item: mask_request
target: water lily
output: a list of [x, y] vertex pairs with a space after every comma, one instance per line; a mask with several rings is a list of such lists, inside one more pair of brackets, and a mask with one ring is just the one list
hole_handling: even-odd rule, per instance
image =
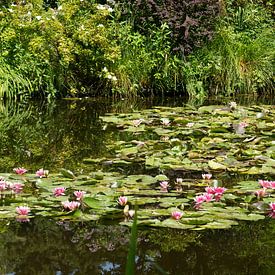
[[123, 196], [120, 196], [118, 200], [118, 202], [121, 206], [125, 206], [126, 205], [128, 200], [127, 197]]
[[214, 194], [205, 193], [203, 194], [204, 198], [204, 201], [207, 202], [213, 201], [214, 196], [212, 195]]
[[132, 218], [135, 214], [135, 210], [129, 210], [128, 213], [129, 217]]
[[75, 196], [77, 200], [82, 200], [84, 196], [86, 193], [85, 191], [76, 191], [74, 192], [74, 196]]
[[166, 192], [168, 192], [168, 188], [169, 184], [168, 181], [164, 181], [160, 182], [161, 191]]
[[9, 188], [16, 193], [19, 193], [23, 190], [24, 184], [18, 182], [16, 183], [9, 183]]
[[194, 198], [195, 204], [196, 206], [200, 206], [205, 200], [205, 196], [203, 195], [199, 195]]
[[236, 134], [240, 134], [241, 135], [245, 133], [245, 128], [249, 125], [245, 122], [240, 122], [242, 123], [234, 124], [232, 125], [236, 133]]
[[161, 141], [169, 141], [169, 136], [163, 136], [159, 139], [161, 139]]
[[80, 203], [76, 201], [66, 201], [62, 202], [62, 204], [65, 210], [73, 211], [80, 207]]
[[162, 125], [167, 126], [171, 125], [170, 124], [170, 120], [166, 118], [162, 118], [161, 121]]
[[49, 171], [48, 170], [44, 170], [43, 168], [40, 169], [36, 171], [36, 176], [41, 177], [39, 178], [47, 177], [49, 173]]
[[258, 190], [255, 192], [255, 196], [256, 195], [258, 199], [263, 198], [266, 194], [266, 189], [268, 188], [265, 188]]
[[171, 213], [172, 218], [176, 220], [178, 220], [182, 218], [183, 214], [183, 213], [179, 211], [175, 211]]
[[195, 123], [190, 122], [185, 125], [190, 128], [194, 126]]
[[259, 180], [259, 184], [264, 188], [268, 188], [275, 189], [275, 181], [261, 180]]
[[275, 218], [275, 202], [273, 202], [269, 204], [270, 211], [269, 214], [270, 217]]
[[29, 214], [30, 210], [31, 209], [27, 206], [18, 206], [20, 207], [16, 207], [16, 211], [19, 215], [26, 216]]
[[0, 191], [3, 191], [7, 189], [8, 187], [8, 185], [6, 181], [5, 180], [1, 180], [0, 183]]
[[205, 180], [210, 180], [212, 178], [212, 174], [208, 173], [206, 174], [202, 174], [202, 178]]
[[229, 102], [229, 106], [232, 110], [237, 108], [237, 103], [232, 101], [233, 102]]
[[215, 195], [214, 196], [216, 201], [219, 201], [221, 198], [223, 194], [227, 189], [223, 187], [209, 187], [209, 186], [205, 188], [205, 191], [209, 194]]
[[135, 127], [137, 127], [144, 121], [141, 119], [135, 119], [137, 120], [133, 120], [132, 122]]
[[21, 175], [25, 174], [27, 171], [28, 170], [22, 167], [18, 167], [20, 168], [14, 168], [13, 170], [16, 174]]
[[63, 187], [58, 187], [54, 189], [53, 192], [54, 196], [56, 197], [60, 196], [65, 195], [65, 189], [67, 188]]

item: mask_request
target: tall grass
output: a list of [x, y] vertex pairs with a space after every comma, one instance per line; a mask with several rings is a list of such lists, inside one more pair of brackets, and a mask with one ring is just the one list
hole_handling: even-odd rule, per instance
[[232, 11], [224, 17], [221, 17], [220, 21], [216, 29], [216, 33], [213, 40], [210, 44], [195, 52], [188, 58], [189, 63], [186, 67], [187, 85], [187, 90], [189, 94], [221, 94], [225, 95], [240, 94], [251, 94], [259, 92], [269, 93], [274, 92], [274, 74], [275, 40], [274, 31], [272, 27], [273, 22], [267, 15], [262, 13], [262, 9], [256, 5], [250, 4]]
[[0, 98], [5, 98], [3, 97], [12, 98], [19, 98], [23, 96], [30, 95], [32, 91], [32, 86], [30, 81], [5, 62], [1, 59], [0, 60]]

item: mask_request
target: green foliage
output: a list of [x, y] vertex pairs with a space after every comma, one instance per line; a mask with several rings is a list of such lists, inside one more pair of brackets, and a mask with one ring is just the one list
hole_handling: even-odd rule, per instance
[[179, 1], [118, 1], [117, 3], [99, 4], [104, 1], [72, 0], [31, 0], [25, 2], [17, 0], [16, 5], [6, 0], [0, 8], [0, 97], [45, 96], [50, 98], [58, 95], [73, 96], [108, 94], [112, 91], [116, 95], [131, 97], [140, 94], [167, 94], [171, 92], [179, 94], [187, 94], [192, 98], [201, 101], [209, 94], [223, 94], [269, 92], [274, 90], [274, 25], [271, 1], [254, 0], [249, 2], [241, 0], [226, 0], [218, 2], [214, 0], [185, 2]]
[[189, 94], [198, 92], [200, 87], [202, 93], [207, 94], [207, 90], [210, 89], [209, 93], [216, 94], [220, 93], [224, 94], [247, 93], [253, 93], [261, 91], [266, 93], [274, 90], [274, 52], [275, 47], [274, 32], [271, 27], [274, 23], [263, 8], [258, 5], [248, 3], [243, 6], [234, 7], [234, 0], [231, 6], [229, 4], [225, 15], [221, 17], [220, 22], [217, 26], [216, 34], [212, 42], [206, 47], [198, 51], [189, 57], [189, 73], [191, 77], [191, 85], [187, 87]]
[[24, 5], [14, 5], [7, 8], [3, 7], [0, 13], [1, 47], [1, 57], [4, 63], [13, 68], [20, 76], [22, 75], [32, 83], [32, 92], [37, 93], [43, 92], [47, 95], [54, 95], [58, 92], [67, 91], [71, 93], [77, 92], [87, 93], [100, 81], [102, 68], [115, 61], [119, 55], [119, 48], [115, 46], [115, 42], [113, 42], [108, 19], [112, 11], [108, 6], [98, 5], [93, 1], [91, 2], [76, 0], [69, 1], [59, 1], [59, 8], [45, 10], [41, 1], [33, 1]]
[[114, 88], [115, 91], [124, 94], [131, 95], [136, 94], [141, 91], [150, 91], [154, 90], [160, 92], [177, 91], [180, 87], [182, 76], [182, 69], [183, 61], [172, 54], [171, 45], [169, 38], [171, 32], [168, 25], [164, 24], [159, 27], [155, 27], [151, 29], [149, 34], [146, 36], [134, 31], [131, 25], [125, 22], [121, 22], [116, 28], [117, 36], [121, 50], [121, 58], [114, 65], [113, 69], [117, 78]]

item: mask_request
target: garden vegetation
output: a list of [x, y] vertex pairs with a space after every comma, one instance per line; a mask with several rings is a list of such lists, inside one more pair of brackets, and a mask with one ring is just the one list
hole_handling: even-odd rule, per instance
[[0, 97], [16, 98], [29, 97], [67, 97], [105, 95], [129, 97], [140, 95], [188, 95], [195, 98], [202, 98], [208, 95], [266, 94], [274, 92], [274, 62], [275, 58], [274, 14], [271, 0], [195, 0], [116, 0], [99, 1], [91, 0], [21, 0], [13, 1], [1, 1], [0, 12]]

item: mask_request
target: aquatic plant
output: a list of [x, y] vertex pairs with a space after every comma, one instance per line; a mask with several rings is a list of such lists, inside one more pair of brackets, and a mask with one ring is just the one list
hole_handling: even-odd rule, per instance
[[183, 214], [182, 212], [178, 211], [174, 211], [171, 213], [171, 217], [176, 220], [178, 220], [182, 218]]
[[64, 187], [56, 187], [53, 191], [54, 196], [56, 197], [60, 196], [65, 195], [65, 192], [66, 188]]
[[49, 173], [49, 171], [47, 170], [42, 169], [44, 168], [40, 168], [40, 169], [36, 171], [36, 176], [40, 178], [47, 177]]
[[18, 206], [17, 208], [16, 206], [16, 211], [19, 215], [26, 216], [29, 214], [30, 210], [31, 209], [27, 206]]
[[22, 175], [26, 173], [27, 171], [28, 170], [22, 167], [18, 167], [20, 168], [14, 168], [13, 171], [17, 174]]
[[128, 200], [128, 198], [124, 196], [120, 196], [118, 200], [118, 202], [121, 206], [125, 206], [127, 204]]
[[83, 200], [84, 197], [86, 193], [85, 191], [81, 191], [77, 190], [79, 191], [74, 191], [74, 195], [76, 198], [76, 199], [80, 201]]

